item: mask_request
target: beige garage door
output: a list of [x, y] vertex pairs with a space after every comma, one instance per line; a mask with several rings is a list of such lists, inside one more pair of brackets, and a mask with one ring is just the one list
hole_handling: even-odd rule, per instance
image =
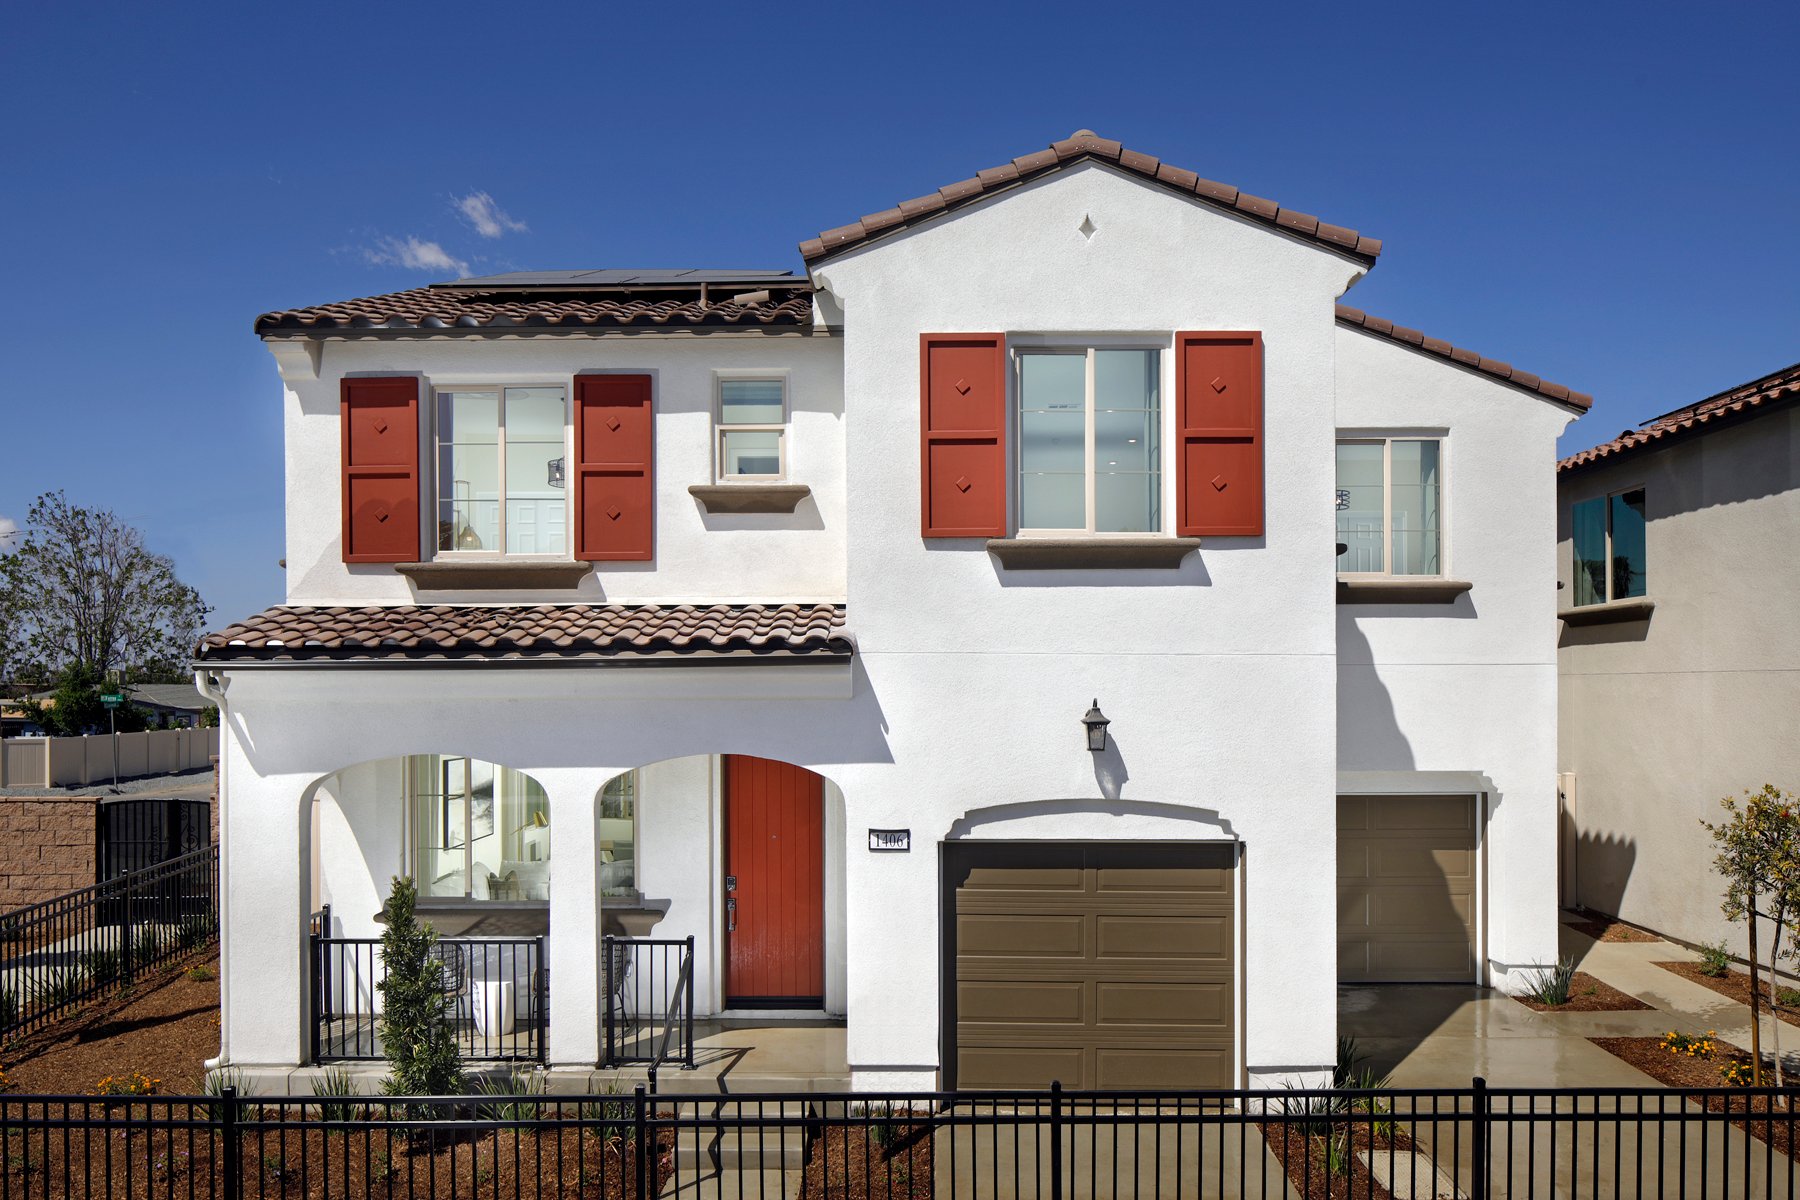
[[947, 1026], [953, 1033], [953, 1086], [967, 1089], [1042, 1088], [1057, 1080], [1069, 1088], [1230, 1087], [1233, 1083], [1234, 1008], [1233, 959], [1235, 846], [1146, 844], [999, 843], [951, 845], [946, 852]]
[[1471, 982], [1475, 980], [1476, 878], [1476, 799], [1468, 796], [1352, 796], [1338, 799], [1338, 920], [1339, 976], [1341, 982]]

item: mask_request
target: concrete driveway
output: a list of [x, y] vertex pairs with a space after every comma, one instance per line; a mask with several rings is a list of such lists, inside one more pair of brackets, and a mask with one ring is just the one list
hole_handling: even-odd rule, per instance
[[[1586, 1040], [1592, 1037], [1660, 1036], [1671, 1029], [1698, 1034], [1712, 1029], [1724, 1040], [1747, 1048], [1750, 1037], [1747, 1007], [1656, 966], [1655, 961], [1697, 961], [1698, 956], [1670, 942], [1598, 943], [1564, 924], [1561, 951], [1576, 958], [1578, 968], [1651, 1005], [1651, 1009], [1629, 1012], [1541, 1014], [1492, 989], [1447, 985], [1358, 986], [1339, 988], [1339, 1033], [1353, 1037], [1374, 1070], [1391, 1073], [1397, 1087], [1467, 1087], [1476, 1075], [1499, 1087], [1655, 1087], [1657, 1082]], [[1800, 1029], [1784, 1029], [1784, 1062], [1800, 1068]]]

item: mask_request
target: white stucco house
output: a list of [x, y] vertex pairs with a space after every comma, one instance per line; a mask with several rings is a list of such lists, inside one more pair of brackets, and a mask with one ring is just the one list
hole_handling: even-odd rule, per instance
[[[367, 1050], [369, 951], [391, 876], [413, 876], [440, 931], [477, 940], [454, 972], [475, 1048], [518, 1052], [578, 1078], [622, 1061], [607, 1022], [660, 1021], [677, 980], [702, 1020], [841, 1027], [845, 1082], [857, 1088], [1259, 1086], [1330, 1070], [1340, 982], [1481, 983], [1508, 989], [1556, 956], [1556, 439], [1588, 397], [1339, 304], [1377, 259], [1380, 243], [1084, 132], [801, 244], [805, 271], [575, 271], [512, 274], [263, 315], [255, 326], [280, 368], [286, 440], [288, 602], [208, 636], [195, 667], [224, 714], [224, 1062], [279, 1071]], [[614, 937], [677, 943], [655, 958]]]

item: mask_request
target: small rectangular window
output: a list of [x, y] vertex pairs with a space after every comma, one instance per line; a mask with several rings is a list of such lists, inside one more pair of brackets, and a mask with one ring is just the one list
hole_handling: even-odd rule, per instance
[[1571, 532], [1574, 554], [1574, 605], [1580, 606], [1646, 596], [1647, 580], [1645, 490], [1640, 488], [1575, 503], [1571, 510]]
[[726, 378], [719, 381], [717, 412], [717, 475], [720, 480], [772, 480], [786, 477], [786, 386], [783, 378]]
[[476, 553], [486, 555], [567, 555], [566, 440], [565, 390], [557, 385], [443, 389], [435, 393], [437, 548], [440, 553]]
[[1160, 533], [1162, 488], [1160, 384], [1162, 359], [1159, 350], [1082, 348], [1021, 351], [1017, 356], [1018, 426], [1018, 528], [1025, 533]]
[[1442, 441], [1435, 438], [1372, 438], [1340, 440], [1337, 445], [1336, 519], [1339, 575], [1436, 577], [1443, 575]]

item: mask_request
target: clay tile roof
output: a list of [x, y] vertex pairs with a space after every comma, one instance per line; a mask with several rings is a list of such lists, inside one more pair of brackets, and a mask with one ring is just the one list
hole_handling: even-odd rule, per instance
[[1396, 341], [1422, 351], [1466, 366], [1521, 389], [1582, 411], [1591, 408], [1592, 397], [1514, 367], [1507, 363], [1469, 351], [1346, 305], [1336, 305], [1336, 319], [1341, 324]]
[[811, 328], [812, 322], [812, 290], [798, 279], [795, 286], [772, 288], [767, 299], [738, 303], [731, 287], [716, 287], [713, 294], [702, 297], [697, 288], [685, 293], [580, 290], [548, 288], [477, 288], [434, 286], [314, 306], [264, 313], [255, 320], [257, 335], [359, 331], [529, 330], [539, 332], [578, 332], [611, 327], [693, 327], [750, 326]]
[[770, 605], [541, 605], [485, 606], [443, 605], [332, 607], [278, 605], [204, 637], [196, 651], [197, 662], [244, 665], [277, 663], [478, 662], [527, 666], [654, 660], [696, 662], [842, 659], [853, 653], [842, 606], [823, 603]]
[[1622, 432], [1618, 437], [1564, 459], [1558, 463], [1558, 471], [1580, 467], [1676, 437], [1702, 432], [1738, 417], [1753, 415], [1783, 402], [1800, 402], [1800, 364], [1796, 364], [1643, 423], [1639, 428]]
[[[872, 224], [870, 218], [834, 229], [800, 243], [800, 255], [809, 265], [885, 233], [929, 218], [1086, 159], [1104, 161], [1157, 184], [1372, 263], [1381, 252], [1381, 241], [1341, 226], [1327, 224], [1310, 215], [1285, 209], [1274, 201], [1240, 192], [1236, 187], [1207, 180], [1144, 153], [1123, 148], [1119, 142], [1099, 136], [1090, 130], [1081, 130], [1047, 148], [1017, 157], [1004, 164], [980, 171], [972, 178], [943, 186], [934, 194], [902, 202], [879, 215], [882, 219]], [[902, 218], [896, 221], [888, 219], [896, 210]]]

